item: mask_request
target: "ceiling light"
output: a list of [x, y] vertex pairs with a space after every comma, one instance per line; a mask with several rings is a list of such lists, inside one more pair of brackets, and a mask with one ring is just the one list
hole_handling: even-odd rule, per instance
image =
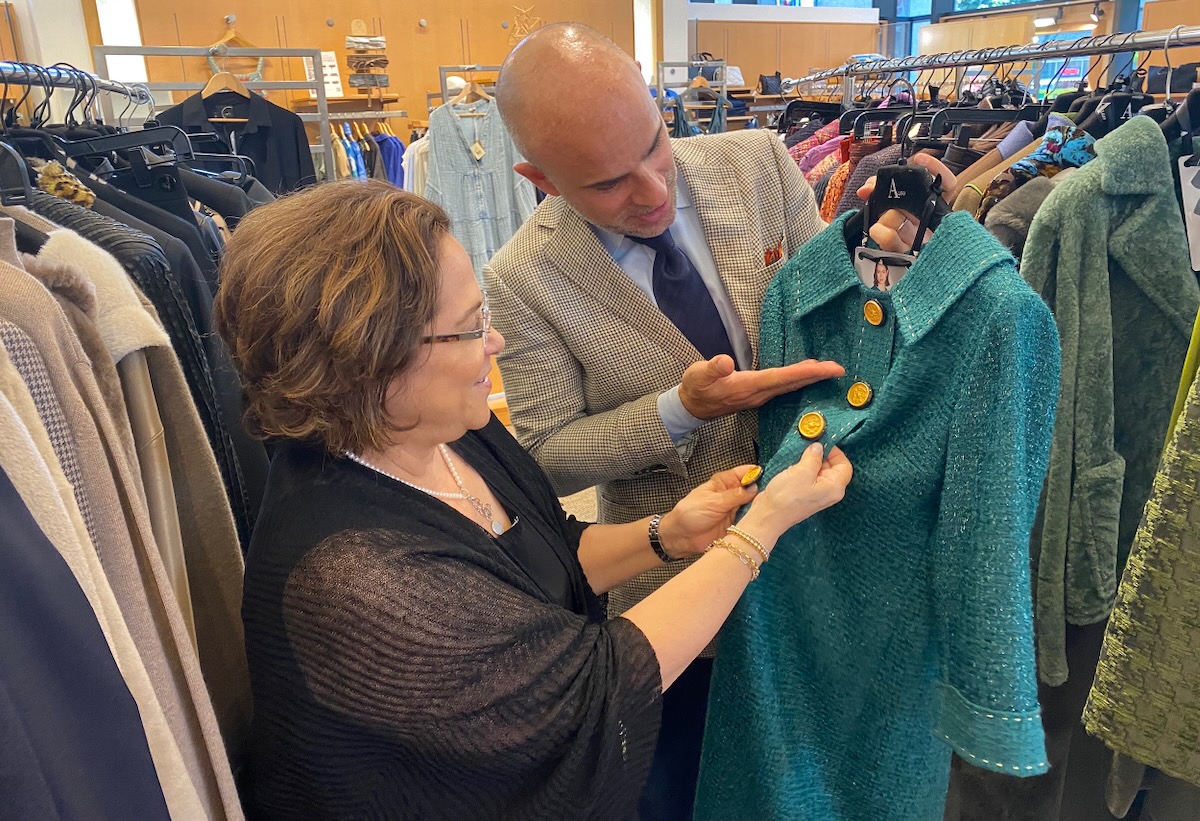
[[1038, 28], [1042, 28], [1054, 26], [1059, 21], [1054, 17], [1039, 17], [1034, 19], [1033, 25]]
[[1101, 6], [1100, 2], [1096, 2], [1090, 14], [1090, 18], [1093, 23], [1098, 23], [1104, 15], [1105, 13]]

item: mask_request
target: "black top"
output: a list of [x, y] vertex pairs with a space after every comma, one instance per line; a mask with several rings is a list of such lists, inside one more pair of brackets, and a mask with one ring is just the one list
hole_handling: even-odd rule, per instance
[[660, 678], [656, 656], [642, 633], [624, 618], [605, 621], [602, 603], [589, 589], [575, 553], [585, 525], [564, 515], [546, 475], [494, 417], [487, 427], [452, 444], [456, 453], [475, 468], [519, 524], [499, 539], [445, 503], [345, 458], [332, 458], [317, 447], [287, 442], [276, 448], [264, 504], [248, 556], [243, 611], [255, 706], [252, 770], [247, 798], [251, 818], [542, 819], [632, 819], [650, 765], [660, 721]]
[[[304, 124], [297, 115], [254, 94], [248, 100], [235, 92], [220, 92], [205, 99], [198, 93], [189, 97], [180, 104], [158, 114], [157, 118], [161, 124], [178, 126], [188, 133], [215, 132], [224, 138], [234, 153], [247, 155], [254, 161], [256, 178], [274, 193], [281, 194], [315, 182], [316, 177]], [[247, 123], [212, 123], [210, 117], [247, 119]]]

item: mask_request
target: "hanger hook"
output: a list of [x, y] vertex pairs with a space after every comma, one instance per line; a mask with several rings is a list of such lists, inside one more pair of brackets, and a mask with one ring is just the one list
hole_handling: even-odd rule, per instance
[[1173, 104], [1171, 82], [1172, 80], [1173, 68], [1169, 51], [1172, 38], [1177, 36], [1179, 31], [1186, 26], [1178, 25], [1169, 32], [1164, 43], [1163, 51], [1167, 69], [1165, 93], [1165, 101], [1168, 106]]

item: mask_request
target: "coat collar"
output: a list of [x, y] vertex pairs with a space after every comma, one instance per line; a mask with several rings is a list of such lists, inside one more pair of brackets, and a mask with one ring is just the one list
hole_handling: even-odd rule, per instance
[[1095, 143], [1096, 160], [1092, 163], [1101, 163], [1101, 188], [1105, 194], [1117, 196], [1128, 195], [1144, 195], [1173, 190], [1174, 184], [1167, 144], [1161, 128], [1149, 117], [1135, 116], [1118, 128]]
[[[923, 338], [979, 277], [995, 266], [1006, 262], [1016, 265], [1011, 254], [966, 212], [954, 212], [946, 217], [921, 252], [916, 263], [890, 293], [900, 331], [905, 344], [912, 344]], [[861, 282], [844, 241], [844, 224], [858, 212], [852, 211], [845, 214], [807, 244], [787, 265], [804, 267], [803, 275], [795, 277], [797, 317], [805, 316]]]
[[[238, 129], [241, 136], [254, 133], [261, 129], [271, 128], [270, 106], [259, 94], [252, 93], [248, 103], [247, 122]], [[186, 126], [204, 126], [208, 123], [210, 131], [209, 116], [204, 99], [200, 93], [189, 96], [181, 105], [182, 119]], [[231, 99], [234, 104], [240, 104], [241, 97], [233, 92], [225, 92]], [[216, 94], [212, 99], [220, 98], [222, 94]]]
[[543, 250], [547, 260], [600, 304], [605, 305], [633, 329], [643, 332], [657, 345], [669, 351], [685, 366], [700, 360], [700, 354], [679, 329], [659, 310], [614, 261], [589, 223], [564, 201], [557, 197], [542, 204], [540, 224], [554, 230]]

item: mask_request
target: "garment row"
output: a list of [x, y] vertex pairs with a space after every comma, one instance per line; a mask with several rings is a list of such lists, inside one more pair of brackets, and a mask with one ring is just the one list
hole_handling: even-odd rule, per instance
[[265, 474], [266, 451], [242, 431], [240, 390], [226, 354], [212, 332], [211, 309], [222, 236], [258, 203], [250, 197], [258, 182], [208, 177], [163, 158], [154, 173], [171, 174], [186, 196], [187, 212], [176, 215], [173, 203], [150, 204], [118, 187], [123, 176], [116, 168], [102, 180], [79, 167], [77, 176], [56, 160], [26, 157], [38, 179], [26, 206], [3, 206], [0, 227], [0, 515], [8, 526], [0, 612], [7, 663], [0, 675], [0, 714], [16, 734], [7, 734], [4, 771], [12, 776], [5, 794], [18, 818], [42, 817], [68, 807], [75, 816], [230, 819], [242, 818], [235, 778], [249, 729], [250, 697], [240, 614], [244, 536], [248, 536], [263, 486], [250, 482]]
[[795, 460], [812, 440], [845, 448], [857, 470], [845, 501], [786, 534], [794, 549], [776, 551], [770, 574], [751, 587], [723, 633], [715, 667], [697, 806], [700, 819], [789, 814], [832, 819], [1097, 819], [1126, 817], [1195, 818], [1200, 811], [1199, 685], [1185, 657], [1194, 642], [1198, 572], [1189, 515], [1200, 481], [1191, 453], [1200, 342], [1189, 344], [1200, 303], [1200, 287], [1189, 263], [1176, 165], [1184, 146], [1147, 117], [1136, 117], [1099, 139], [1052, 115], [1041, 138], [1017, 124], [996, 135], [988, 153], [962, 146], [942, 159], [967, 178], [963, 163], [993, 159], [993, 177], [974, 204], [944, 218], [910, 269], [881, 277], [853, 266], [859, 185], [901, 155], [901, 147], [837, 136], [838, 125], [816, 123], [791, 149], [802, 170], [828, 178], [820, 205], [834, 225], [804, 246], [770, 285], [762, 312], [763, 368], [814, 358], [844, 362], [847, 375], [772, 401], [760, 413], [760, 445], [767, 478]]

